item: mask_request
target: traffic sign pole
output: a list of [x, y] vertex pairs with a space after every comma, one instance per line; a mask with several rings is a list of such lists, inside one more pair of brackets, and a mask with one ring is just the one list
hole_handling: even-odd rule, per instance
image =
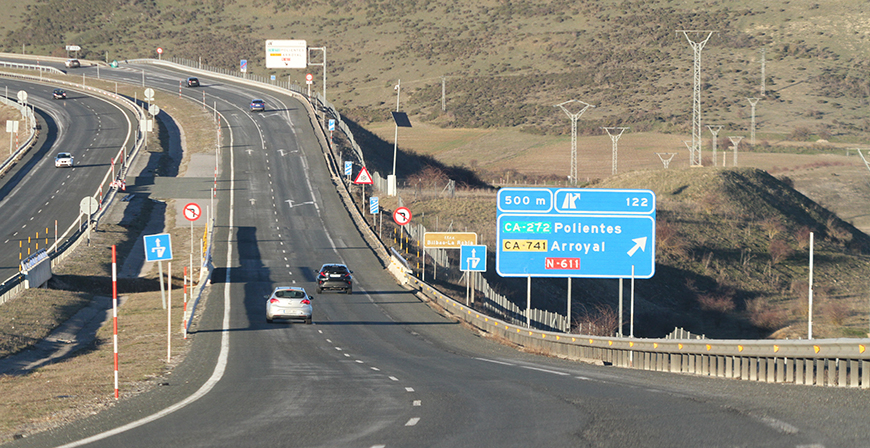
[[166, 310], [167, 308], [166, 296], [163, 281], [163, 277], [162, 260], [158, 261], [159, 275], [159, 280], [161, 295], [163, 309]]

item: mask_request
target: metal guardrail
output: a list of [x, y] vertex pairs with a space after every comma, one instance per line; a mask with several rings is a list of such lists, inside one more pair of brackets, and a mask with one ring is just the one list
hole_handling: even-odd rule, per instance
[[598, 361], [618, 367], [763, 382], [870, 389], [870, 355], [867, 351], [869, 339], [780, 340], [650, 339], [605, 337], [542, 331], [512, 324], [483, 314], [459, 303], [411, 275], [406, 275], [405, 281], [453, 315], [493, 336], [536, 351], [575, 360]]
[[[655, 371], [690, 374], [762, 382], [870, 389], [870, 339], [764, 340], [670, 339], [650, 339], [594, 336], [533, 329], [488, 316], [461, 304], [413, 276], [408, 270], [390, 268], [399, 282], [417, 290], [455, 316], [491, 335], [534, 350], [571, 359], [588, 361], [593, 360], [619, 367]], [[374, 243], [375, 252], [387, 266], [393, 267], [392, 259], [382, 243], [365, 223], [342, 182], [338, 182], [339, 193], [367, 240]], [[340, 177], [337, 166], [330, 165], [333, 177]], [[327, 136], [321, 135], [324, 144]]]
[[33, 70], [37, 70], [41, 72], [44, 72], [56, 74], [64, 74], [64, 72], [56, 68], [49, 66], [45, 66], [38, 64], [32, 64], [18, 63], [6, 61], [0, 61], [0, 67], [12, 68], [13, 69]]

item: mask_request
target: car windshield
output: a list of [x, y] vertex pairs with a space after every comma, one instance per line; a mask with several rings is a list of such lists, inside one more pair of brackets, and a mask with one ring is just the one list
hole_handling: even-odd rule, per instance
[[59, 153], [57, 157], [60, 158], [67, 158], [71, 157], [71, 154], [67, 153]]
[[323, 272], [335, 274], [333, 273], [339, 273], [343, 274], [348, 272], [347, 268], [345, 266], [337, 265], [332, 265], [330, 266], [324, 266], [322, 270]]

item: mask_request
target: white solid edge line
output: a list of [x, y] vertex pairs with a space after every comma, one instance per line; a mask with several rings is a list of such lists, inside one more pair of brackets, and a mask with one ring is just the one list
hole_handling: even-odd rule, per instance
[[[217, 363], [211, 377], [192, 395], [178, 403], [151, 415], [111, 430], [71, 443], [59, 446], [58, 448], [69, 448], [78, 447], [116, 435], [157, 420], [185, 407], [201, 398], [211, 390], [223, 376], [227, 365], [229, 345], [230, 295], [230, 270], [226, 269], [224, 304], [225, 309], [222, 327], [221, 347]], [[231, 241], [234, 225], [233, 207], [234, 203], [234, 158], [232, 150], [233, 143], [232, 130], [228, 127], [230, 134], [230, 167], [229, 230], [227, 244], [227, 264], [232, 258], [232, 246]]]

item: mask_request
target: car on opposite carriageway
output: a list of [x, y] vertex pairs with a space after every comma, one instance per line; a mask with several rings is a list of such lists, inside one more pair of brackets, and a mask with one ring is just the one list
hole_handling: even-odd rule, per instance
[[55, 159], [55, 167], [74, 167], [74, 157], [70, 153], [66, 152], [58, 153]]

